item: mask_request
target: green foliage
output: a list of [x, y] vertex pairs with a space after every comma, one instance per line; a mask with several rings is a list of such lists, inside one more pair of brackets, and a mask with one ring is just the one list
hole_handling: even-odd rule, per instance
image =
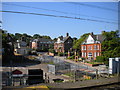
[[33, 39], [41, 38], [42, 37], [38, 34], [34, 34], [33, 37]]
[[95, 59], [100, 62], [105, 62], [103, 63], [108, 64], [108, 59], [112, 57], [112, 58], [116, 57], [120, 57], [120, 38], [118, 34], [119, 34], [119, 32], [120, 31], [116, 30], [117, 31], [105, 32], [103, 34], [106, 38], [105, 37], [105, 41], [102, 42], [102, 56], [99, 56]]
[[61, 52], [60, 53], [59, 51], [58, 56], [63, 56], [65, 54]]
[[97, 56], [96, 59], [96, 61], [100, 62], [104, 62], [107, 58], [108, 59], [107, 57], [103, 56]]
[[29, 46], [29, 43], [32, 38], [33, 37], [25, 33], [21, 34], [19, 33], [15, 33], [15, 36], [14, 34], [13, 38], [16, 43], [16, 40], [21, 40], [21, 39], [27, 43], [27, 46]]
[[85, 60], [85, 58], [83, 57], [80, 59]]
[[78, 40], [74, 40], [73, 43], [73, 49], [80, 50], [80, 46], [84, 40], [88, 37], [89, 33], [85, 33], [87, 34], [83, 34]]
[[74, 77], [74, 72], [68, 72], [63, 75], [66, 75], [72, 77]]
[[44, 35], [46, 36], [42, 36], [42, 38], [48, 39], [52, 39], [50, 38], [52, 37], [48, 36]]
[[55, 50], [53, 49], [49, 49], [49, 52], [54, 53], [55, 53]]
[[49, 47], [50, 49], [54, 49], [54, 45], [52, 44], [50, 44]]
[[57, 40], [57, 38], [52, 39], [56, 42]]
[[106, 40], [102, 42], [102, 52], [103, 50], [102, 54], [103, 56], [110, 57], [119, 57], [120, 55], [120, 37], [118, 35], [119, 33], [117, 29], [116, 31], [106, 32], [103, 34], [106, 38]]
[[75, 55], [71, 55], [73, 56], [68, 57], [68, 59], [75, 59]]
[[51, 39], [51, 37], [50, 36], [46, 36], [46, 35], [41, 36], [38, 34], [34, 34], [33, 37], [33, 39], [43, 38], [47, 39]]

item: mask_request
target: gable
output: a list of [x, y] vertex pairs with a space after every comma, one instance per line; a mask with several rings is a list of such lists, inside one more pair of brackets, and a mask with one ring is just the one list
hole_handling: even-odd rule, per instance
[[17, 70], [12, 71], [12, 74], [22, 74], [22, 72], [21, 71], [16, 69]]
[[69, 37], [63, 42], [67, 43], [66, 42], [72, 43], [73, 41], [74, 40], [70, 37]]
[[91, 35], [90, 34], [86, 40], [86, 44], [91, 44], [95, 42], [93, 41], [95, 41]]

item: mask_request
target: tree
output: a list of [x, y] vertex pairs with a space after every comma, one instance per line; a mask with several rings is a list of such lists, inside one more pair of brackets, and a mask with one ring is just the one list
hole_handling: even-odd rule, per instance
[[76, 40], [78, 39], [75, 37], [72, 38], [74, 42]]
[[52, 39], [54, 40], [55, 43], [57, 40], [57, 38]]
[[33, 37], [33, 39], [37, 39], [42, 37], [38, 34], [34, 34]]
[[[119, 34], [119, 32], [117, 29], [116, 31], [106, 32], [103, 34], [106, 38], [105, 41], [102, 42], [102, 52], [103, 50], [102, 55], [106, 56], [105, 55], [111, 54], [108, 56], [110, 57], [111, 56], [112, 57], [119, 56], [120, 40], [120, 38], [118, 34]], [[117, 49], [118, 49], [118, 50], [117, 51]]]
[[97, 57], [96, 60], [99, 61], [100, 61], [100, 59], [107, 64], [108, 64], [108, 59], [111, 58], [120, 57], [120, 41], [119, 32], [117, 29], [116, 31], [106, 32], [102, 34], [107, 38], [104, 39], [106, 40], [102, 42], [102, 56]]
[[48, 39], [52, 39], [50, 38], [52, 37], [48, 36], [44, 35], [46, 36], [42, 36], [42, 38]]
[[15, 33], [14, 39], [16, 40], [20, 40], [22, 36], [23, 35], [19, 33]]
[[73, 43], [73, 49], [79, 50], [80, 52], [80, 46], [84, 40], [88, 37], [89, 33], [85, 33], [87, 34], [83, 34], [78, 40], [74, 40]]

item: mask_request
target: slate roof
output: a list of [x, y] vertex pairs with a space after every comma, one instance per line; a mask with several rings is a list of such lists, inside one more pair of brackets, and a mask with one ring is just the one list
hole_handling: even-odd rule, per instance
[[34, 42], [42, 42], [46, 43], [47, 42], [54, 43], [54, 41], [50, 39], [40, 38], [39, 39], [35, 39], [31, 41]]
[[96, 35], [91, 35], [95, 41], [98, 41], [103, 42], [105, 40], [105, 36], [101, 35], [103, 34], [98, 34]]
[[[70, 38], [72, 37], [69, 36], [65, 36], [67, 37], [57, 37], [60, 38], [61, 42], [63, 42], [63, 43]], [[55, 43], [57, 43], [56, 41]]]
[[72, 38], [69, 36], [65, 36], [67, 37], [63, 37], [63, 41], [65, 42], [68, 38]]
[[[95, 34], [97, 35], [91, 34], [93, 35], [90, 34], [95, 41], [99, 41], [101, 43], [105, 40], [105, 36], [104, 36], [101, 34]], [[82, 44], [85, 44], [87, 39], [89, 38], [87, 37], [83, 42]]]

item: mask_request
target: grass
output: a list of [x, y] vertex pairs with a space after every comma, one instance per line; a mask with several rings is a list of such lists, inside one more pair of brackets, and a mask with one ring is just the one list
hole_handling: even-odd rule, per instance
[[46, 86], [49, 88], [53, 88], [53, 86]]
[[94, 61], [88, 62], [88, 61], [84, 63], [95, 64], [102, 64], [102, 62], [98, 62]]
[[71, 72], [63, 74], [71, 77], [75, 76], [74, 75], [73, 72]]
[[46, 64], [50, 64], [55, 65], [53, 61], [45, 63]]

